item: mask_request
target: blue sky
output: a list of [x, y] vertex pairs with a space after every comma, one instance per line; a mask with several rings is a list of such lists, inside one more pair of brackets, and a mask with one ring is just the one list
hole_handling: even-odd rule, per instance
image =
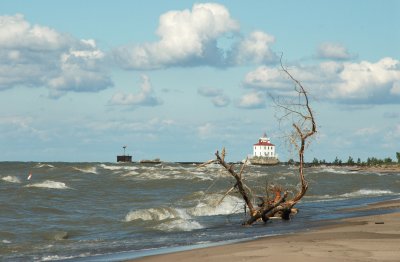
[[279, 57], [283, 52], [283, 61], [290, 71], [309, 90], [318, 125], [318, 135], [306, 153], [306, 159], [310, 161], [315, 157], [332, 161], [337, 157], [346, 160], [350, 156], [364, 160], [368, 157], [393, 157], [400, 149], [400, 1], [219, 1], [209, 2], [177, 1], [88, 1], [0, 1], [0, 161], [114, 161], [124, 145], [135, 160], [157, 158], [167, 161], [205, 161], [212, 158], [215, 151], [225, 145], [230, 161], [240, 160], [252, 153], [252, 146], [265, 131], [277, 146], [277, 151], [282, 161], [296, 156], [286, 147], [269, 95], [290, 96], [292, 86], [279, 68]]

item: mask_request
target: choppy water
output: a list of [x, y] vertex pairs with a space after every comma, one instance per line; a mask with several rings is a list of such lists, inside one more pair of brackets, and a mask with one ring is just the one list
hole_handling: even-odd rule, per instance
[[[297, 231], [313, 227], [325, 220], [360, 214], [339, 211], [344, 207], [350, 207], [378, 201], [398, 198], [400, 194], [400, 174], [390, 174], [355, 172], [331, 168], [311, 168], [306, 171], [306, 177], [310, 185], [309, 190], [301, 203], [297, 205], [302, 211], [290, 222], [275, 221], [271, 224], [242, 227], [240, 225], [244, 218], [243, 203], [237, 196], [229, 196], [219, 203], [226, 190], [233, 185], [233, 180], [217, 166], [202, 168], [189, 164], [166, 163], [155, 165], [100, 163], [38, 163], [2, 162], [0, 168], [0, 260], [11, 261], [42, 261], [66, 259], [97, 260], [118, 260], [123, 258], [139, 256], [165, 248], [214, 243], [222, 241], [251, 238]], [[276, 183], [288, 188], [293, 188], [299, 184], [295, 168], [286, 166], [263, 167], [259, 166], [248, 166], [246, 176], [246, 183], [262, 193], [266, 183]], [[32, 173], [32, 178], [27, 181], [28, 173]]]

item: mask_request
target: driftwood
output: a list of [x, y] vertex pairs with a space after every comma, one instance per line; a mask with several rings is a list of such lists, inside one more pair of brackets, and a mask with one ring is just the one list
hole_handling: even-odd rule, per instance
[[271, 196], [268, 191], [266, 196], [258, 197], [259, 203], [255, 205], [256, 199], [251, 195], [251, 191], [243, 180], [243, 173], [248, 159], [242, 165], [239, 172], [235, 172], [234, 164], [228, 164], [225, 160], [225, 147], [220, 154], [218, 150], [215, 154], [216, 158], [201, 165], [204, 166], [212, 163], [216, 163], [222, 166], [235, 180], [235, 184], [224, 195], [220, 202], [230, 193], [236, 189], [242, 198], [249, 211], [249, 217], [244, 221], [243, 225], [251, 225], [259, 220], [265, 222], [274, 217], [278, 217], [286, 220], [299, 211], [293, 206], [299, 202], [306, 192], [309, 187], [304, 175], [304, 152], [307, 146], [306, 141], [317, 132], [316, 124], [312, 108], [310, 107], [308, 95], [301, 82], [294, 78], [287, 69], [283, 65], [281, 56], [281, 67], [283, 71], [295, 85], [294, 89], [298, 96], [292, 99], [281, 99], [273, 97], [273, 101], [276, 107], [282, 112], [282, 116], [278, 118], [280, 122], [287, 120], [291, 121], [291, 125], [293, 129], [289, 136], [287, 137], [290, 142], [297, 150], [299, 161], [299, 179], [301, 185], [297, 193], [292, 198], [288, 199], [288, 191], [279, 186], [275, 186], [269, 189]]

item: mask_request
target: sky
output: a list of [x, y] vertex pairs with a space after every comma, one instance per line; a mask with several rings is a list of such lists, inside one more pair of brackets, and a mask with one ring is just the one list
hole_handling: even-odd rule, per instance
[[314, 158], [331, 162], [337, 157], [345, 161], [351, 156], [363, 160], [372, 157], [395, 159], [395, 153], [400, 151], [400, 1], [356, 0], [317, 1], [304, 0], [254, 1], [130, 1], [124, 0], [112, 1], [42, 0], [36, 1], [0, 0], [0, 161], [17, 161], [116, 162], [116, 155], [123, 153], [122, 146], [127, 145], [126, 153], [132, 155], [134, 160], [159, 158], [164, 161], [206, 161], [214, 158], [215, 151], [225, 147], [229, 161], [240, 161], [252, 152], [252, 146], [265, 131], [271, 139], [282, 162], [297, 155], [288, 147], [274, 107], [270, 97], [292, 97], [293, 85], [280, 68], [280, 58], [287, 69], [308, 91], [319, 131], [305, 153], [306, 160], [310, 161]]

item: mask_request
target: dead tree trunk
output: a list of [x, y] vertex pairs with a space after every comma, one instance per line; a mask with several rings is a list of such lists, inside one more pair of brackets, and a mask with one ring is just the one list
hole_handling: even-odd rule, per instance
[[[294, 129], [294, 133], [292, 138], [293, 144], [298, 150], [299, 162], [299, 176], [301, 184], [301, 188], [297, 195], [286, 204], [292, 208], [305, 194], [308, 188], [308, 184], [305, 179], [304, 174], [304, 153], [307, 139], [313, 136], [317, 131], [314, 115], [309, 103], [309, 99], [306, 91], [301, 82], [294, 78], [288, 70], [282, 65], [282, 57], [281, 55], [280, 64], [282, 69], [285, 73], [295, 84], [295, 90], [299, 97], [298, 103], [288, 102], [284, 102], [274, 99], [276, 106], [283, 109], [284, 113], [283, 117], [291, 116], [293, 120], [292, 125]], [[297, 138], [297, 143], [295, 138]]]
[[227, 191], [224, 197], [235, 189], [236, 189], [241, 196], [250, 212], [249, 217], [242, 225], [250, 225], [261, 220], [265, 222], [271, 217], [277, 216], [283, 219], [289, 219], [290, 215], [297, 213], [297, 209], [292, 207], [305, 195], [308, 188], [308, 184], [304, 175], [304, 153], [307, 144], [307, 140], [317, 132], [316, 124], [313, 112], [309, 102], [308, 94], [301, 82], [294, 78], [287, 69], [283, 65], [281, 56], [281, 67], [283, 71], [295, 85], [294, 89], [297, 94], [296, 101], [292, 99], [282, 99], [272, 97], [273, 101], [278, 109], [283, 111], [282, 116], [278, 118], [280, 122], [288, 119], [292, 121], [291, 125], [293, 129], [288, 137], [291, 144], [297, 149], [299, 160], [299, 176], [301, 187], [295, 196], [291, 199], [287, 199], [289, 193], [281, 187], [274, 187], [272, 190], [272, 197], [267, 196], [259, 198], [262, 202], [256, 208], [254, 204], [255, 200], [251, 194], [251, 191], [243, 181], [242, 177], [246, 161], [242, 166], [238, 174], [234, 169], [233, 164], [225, 163], [225, 149], [222, 149], [221, 155], [218, 151], [215, 154], [217, 158], [202, 164], [216, 163], [220, 164], [236, 181], [233, 187]]

